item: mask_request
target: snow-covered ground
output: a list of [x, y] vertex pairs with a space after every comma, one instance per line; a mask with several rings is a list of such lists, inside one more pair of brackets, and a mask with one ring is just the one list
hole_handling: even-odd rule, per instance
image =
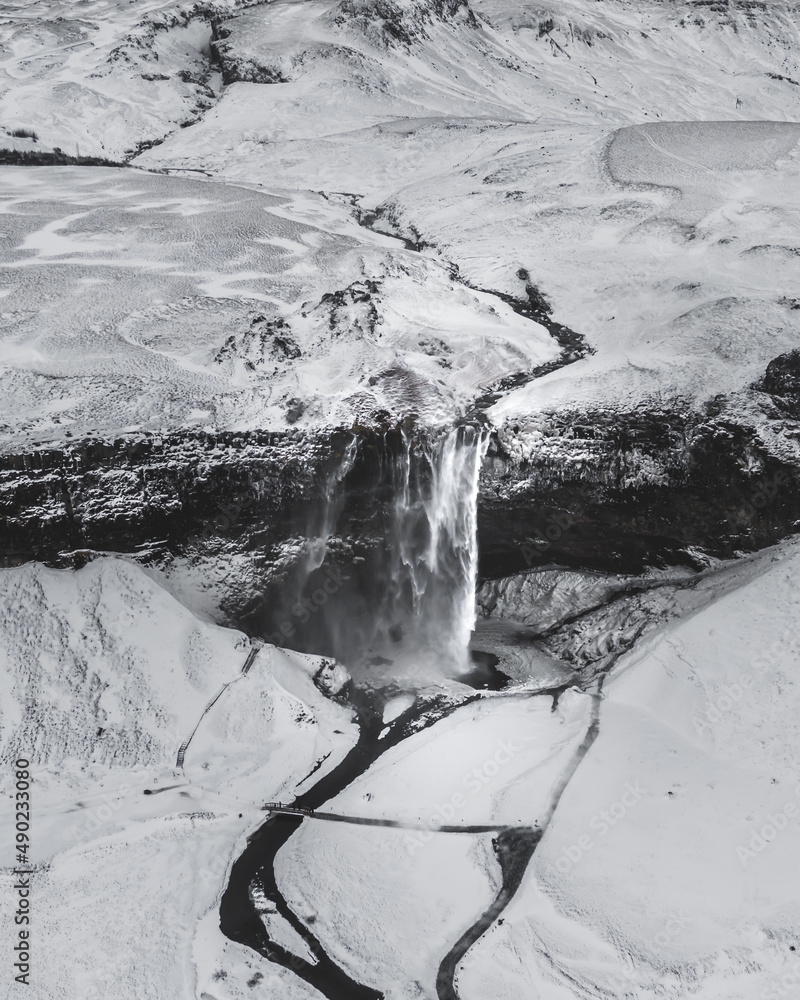
[[278, 858], [278, 885], [297, 913], [314, 916], [314, 927], [329, 952], [357, 979], [385, 992], [386, 997], [434, 996], [438, 965], [461, 934], [492, 902], [501, 885], [489, 834], [436, 833], [436, 826], [496, 824], [531, 827], [539, 822], [559, 777], [587, 726], [589, 697], [575, 693], [564, 699], [554, 714], [550, 698], [495, 698], [472, 704], [386, 754], [364, 776], [326, 806], [330, 811], [428, 824], [430, 829], [386, 829], [308, 822]]
[[[262, 802], [288, 796], [325, 757], [319, 775], [347, 751], [355, 736], [350, 712], [321, 695], [311, 680], [321, 660], [263, 647], [245, 677], [240, 673], [251, 645], [242, 634], [198, 619], [152, 580], [140, 567], [108, 558], [75, 573], [30, 566], [0, 572], [2, 686], [0, 727], [3, 803], [13, 788], [13, 762], [23, 755], [31, 762], [32, 955], [35, 971], [29, 993], [42, 1000], [88, 997], [195, 998], [193, 941], [199, 920], [216, 905], [228, 869], [249, 830], [263, 822]], [[11, 899], [14, 836], [13, 813], [4, 806], [0, 820], [3, 893]], [[0, 934], [5, 942], [16, 936], [12, 909], [4, 906]], [[182, 769], [176, 767], [177, 750], [197, 726]], [[205, 717], [204, 708], [225, 683], [229, 685]], [[291, 989], [275, 971], [272, 980]]]
[[798, 582], [800, 550], [792, 543], [718, 575], [719, 597], [700, 612], [653, 635], [618, 664], [605, 687], [599, 737], [571, 781], [519, 893], [507, 911], [504, 925], [496, 927], [477, 945], [462, 974], [463, 996], [550, 997], [694, 997], [737, 1000], [796, 995], [800, 887], [793, 859], [800, 839], [800, 762], [798, 758]]
[[[76, 171], [5, 172], [8, 259], [3, 350], [20, 424], [35, 441], [79, 434], [145, 428], [282, 426], [302, 409], [307, 424], [336, 423], [414, 412], [435, 423], [460, 412], [504, 376], [532, 371], [559, 353], [542, 329], [462, 283], [525, 299], [529, 283], [553, 306], [553, 318], [581, 335], [596, 353], [507, 394], [490, 414], [520, 455], [538, 444], [539, 413], [573, 407], [697, 406], [722, 394], [738, 418], [759, 422], [759, 403], [749, 388], [773, 357], [797, 345], [798, 147], [800, 140], [796, 9], [791, 5], [568, 3], [557, 10], [489, 0], [472, 5], [405, 0], [379, 9], [329, 1], [190, 5], [93, 3], [57, 21], [43, 2], [14, 6], [5, 25], [8, 146], [123, 155], [147, 135], [160, 141], [132, 161], [148, 170], [190, 171], [245, 188], [141, 175], [98, 181]], [[14, 288], [16, 275], [65, 314], [61, 336], [74, 345], [99, 344], [90, 372], [83, 373], [50, 346], [54, 322]], [[181, 109], [200, 85], [191, 59], [205, 60], [216, 89], [192, 124]], [[422, 248], [416, 252], [355, 226], [355, 216]], [[9, 134], [19, 128], [41, 132], [37, 142]]]
[[674, 405], [695, 406], [721, 394], [732, 396], [731, 411], [758, 410], [747, 389], [772, 358], [798, 344], [795, 253], [800, 237], [797, 196], [800, 92], [797, 87], [794, 9], [777, 3], [752, 12], [737, 5], [718, 10], [697, 4], [571, 4], [556, 11], [493, 2], [426, 18], [420, 3], [398, 4], [392, 30], [341, 17], [340, 7], [326, 2], [299, 5], [279, 2], [249, 10], [227, 23], [220, 51], [234, 78], [218, 104], [199, 122], [137, 158], [139, 165], [201, 169], [234, 180], [347, 193], [365, 211], [378, 213], [372, 226], [429, 244], [428, 253], [459, 265], [461, 276], [474, 285], [523, 298], [529, 281], [548, 298], [557, 321], [582, 334], [597, 353], [506, 395], [490, 415], [501, 426], [530, 414], [530, 434], [516, 448], [538, 444], [536, 415], [543, 410], [600, 406], [628, 410], [668, 399]]
[[253, 188], [105, 168], [70, 167], [46, 168], [5, 167], [0, 178], [3, 198], [2, 381], [6, 405], [2, 430], [5, 447], [142, 430], [239, 429], [367, 422], [379, 410], [401, 417], [414, 411], [434, 425], [465, 409], [484, 385], [556, 358], [558, 349], [545, 329], [491, 296], [462, 286], [447, 268], [359, 227], [351, 217], [330, 218], [322, 197], [267, 194]]
[[[60, 148], [67, 154], [94, 155], [120, 161], [143, 145], [158, 141], [180, 125], [192, 121], [214, 103], [221, 87], [220, 75], [211, 63], [212, 13], [231, 13], [246, 5], [247, 0], [219, 0], [201, 12], [196, 4], [157, 0], [138, 0], [134, 4], [116, 0], [84, 0], [70, 5], [45, 1], [12, 0], [4, 5], [4, 18], [0, 33], [0, 110], [4, 143], [28, 150]], [[14, 136], [19, 129], [34, 136]]]
[[[604, 688], [597, 739], [578, 765], [548, 824], [549, 809], [589, 724], [593, 697], [572, 689], [559, 700], [523, 692], [491, 695], [470, 703], [392, 749], [321, 811], [395, 820], [409, 828], [391, 829], [307, 820], [277, 857], [278, 882], [292, 908], [348, 974], [395, 997], [433, 997], [437, 966], [455, 942], [492, 902], [501, 884], [489, 833], [438, 833], [437, 825], [544, 826], [545, 832], [518, 895], [461, 962], [456, 981], [461, 998], [686, 997], [760, 1000], [796, 972], [800, 889], [794, 860], [800, 837], [797, 685], [800, 547], [790, 542], [706, 576], [703, 608], [654, 632], [618, 662]], [[317, 995], [291, 974], [221, 935], [217, 904], [245, 835], [263, 822], [262, 801], [289, 800], [318, 762], [324, 775], [356, 738], [351, 712], [326, 698], [310, 680], [320, 660], [263, 647], [246, 676], [240, 673], [249, 645], [240, 634], [198, 620], [137, 566], [107, 558], [77, 573], [28, 567], [2, 572], [3, 766], [26, 753], [33, 768], [34, 834], [35, 997], [239, 998], [252, 980], [294, 998]], [[175, 767], [176, 749], [201, 718], [181, 771]], [[9, 881], [11, 824], [3, 815], [5, 881]], [[226, 682], [229, 686], [203, 717], [204, 707]], [[302, 941], [286, 940], [302, 956]]]

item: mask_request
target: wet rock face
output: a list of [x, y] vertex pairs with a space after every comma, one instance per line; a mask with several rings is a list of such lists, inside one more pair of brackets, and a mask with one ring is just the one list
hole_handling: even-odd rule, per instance
[[[330, 647], [328, 630], [322, 628], [323, 616], [310, 613], [293, 614], [291, 608], [306, 594], [324, 593], [328, 614], [335, 621], [338, 602], [368, 601], [372, 572], [352, 573], [353, 565], [372, 566], [381, 546], [394, 495], [391, 470], [402, 443], [400, 431], [376, 432], [362, 429], [357, 462], [339, 484], [336, 478], [354, 432], [341, 430], [312, 435], [299, 431], [123, 437], [112, 442], [86, 441], [56, 449], [0, 457], [0, 560], [7, 567], [38, 559], [52, 566], [80, 566], [98, 553], [129, 553], [144, 562], [223, 567], [215, 594], [220, 619], [258, 634], [271, 634], [287, 623], [293, 627], [281, 636], [283, 643], [305, 649]], [[306, 540], [334, 529], [325, 566], [309, 574], [306, 567]]]
[[627, 414], [548, 415], [542, 419], [538, 440], [529, 458], [519, 459], [513, 428], [500, 433], [483, 468], [479, 514], [482, 573], [487, 578], [506, 576], [521, 569], [554, 563], [612, 571], [637, 572], [649, 564], [693, 564], [702, 553], [721, 558], [769, 545], [795, 530], [800, 516], [799, 476], [797, 468], [769, 454], [753, 430], [723, 419], [703, 418], [700, 414], [639, 413]]
[[344, 438], [335, 434], [321, 441], [291, 433], [234, 433], [214, 435], [190, 434], [122, 438], [113, 442], [87, 441], [63, 448], [0, 457], [0, 495], [1, 555], [6, 565], [37, 559], [53, 564], [69, 561], [69, 553], [79, 550], [134, 552], [154, 543], [173, 553], [212, 546], [225, 539], [249, 548], [257, 544], [264, 548], [291, 535], [296, 520], [320, 490], [319, 476], [335, 458]]
[[773, 396], [777, 405], [783, 410], [795, 418], [800, 418], [800, 350], [793, 350], [777, 357], [769, 363], [764, 379], [760, 387], [766, 392]]

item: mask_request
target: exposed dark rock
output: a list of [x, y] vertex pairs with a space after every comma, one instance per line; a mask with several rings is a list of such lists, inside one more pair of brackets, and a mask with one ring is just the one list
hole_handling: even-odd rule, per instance
[[72, 156], [65, 153], [60, 148], [56, 147], [51, 151], [30, 151], [6, 149], [0, 149], [0, 165], [47, 166], [90, 166], [123, 167], [123, 163], [99, 157], [89, 156]]
[[162, 437], [137, 435], [106, 442], [90, 440], [56, 449], [0, 457], [0, 519], [3, 559], [6, 566], [35, 558], [53, 564], [76, 561], [68, 555], [77, 550], [136, 552], [140, 547], [160, 543], [166, 551], [178, 554], [212, 548], [222, 542], [238, 542], [240, 547], [265, 546], [291, 536], [303, 503], [319, 500], [326, 469], [339, 460], [346, 436], [335, 432], [318, 439], [299, 434], [250, 432], [213, 435], [188, 433]]
[[535, 457], [522, 463], [511, 458], [506, 448], [513, 442], [513, 428], [505, 445], [496, 439], [484, 464], [479, 512], [482, 570], [487, 577], [503, 576], [527, 567], [555, 563], [614, 571], [637, 571], [649, 564], [693, 564], [697, 550], [720, 558], [761, 548], [795, 531], [800, 519], [800, 470], [769, 454], [753, 429], [719, 418], [713, 419], [697, 413], [637, 412], [628, 414], [596, 412], [550, 415], [541, 422], [542, 443]]
[[374, 43], [389, 47], [411, 47], [417, 38], [426, 36], [431, 23], [436, 20], [446, 21], [459, 17], [472, 26], [477, 26], [478, 22], [465, 0], [364, 0], [341, 0], [334, 15], [334, 23], [352, 30], [359, 30]]
[[777, 357], [769, 363], [763, 380], [759, 388], [768, 393], [773, 397], [777, 406], [795, 418], [800, 418], [800, 350], [793, 350]]
[[249, 329], [242, 335], [236, 334], [229, 336], [216, 353], [213, 359], [218, 363], [241, 360], [249, 370], [259, 370], [272, 367], [285, 360], [294, 360], [300, 357], [301, 351], [292, 334], [290, 325], [284, 318], [270, 319], [262, 315], [257, 315], [252, 319]]
[[285, 414], [288, 424], [294, 424], [301, 418], [305, 411], [306, 407], [304, 402], [300, 398], [293, 397], [287, 401]]
[[[347, 288], [324, 294], [313, 311], [320, 314], [327, 315], [329, 328], [335, 333], [344, 328], [357, 331], [363, 337], [374, 337], [380, 317], [372, 296], [379, 294], [381, 286], [380, 282], [372, 279], [354, 281]], [[308, 315], [308, 311], [304, 309], [303, 316]]]
[[292, 77], [287, 64], [287, 60], [281, 52], [267, 51], [258, 59], [243, 57], [237, 53], [236, 46], [227, 41], [232, 33], [232, 28], [224, 23], [216, 23], [214, 27], [211, 49], [214, 61], [221, 71], [223, 82], [226, 86], [236, 82], [244, 82], [269, 84], [289, 82]]

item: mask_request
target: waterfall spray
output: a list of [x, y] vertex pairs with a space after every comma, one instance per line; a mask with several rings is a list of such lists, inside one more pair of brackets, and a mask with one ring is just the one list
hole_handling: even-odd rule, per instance
[[307, 524], [305, 555], [300, 577], [301, 588], [313, 572], [322, 566], [328, 552], [328, 546], [345, 498], [341, 488], [341, 484], [353, 467], [358, 453], [358, 438], [354, 435], [347, 444], [337, 465], [329, 472], [324, 481], [322, 502], [315, 518]]

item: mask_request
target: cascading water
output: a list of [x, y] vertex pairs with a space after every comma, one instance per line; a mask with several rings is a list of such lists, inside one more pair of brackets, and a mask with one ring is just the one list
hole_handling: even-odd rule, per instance
[[323, 489], [323, 502], [309, 521], [306, 530], [305, 558], [300, 573], [300, 585], [301, 589], [313, 572], [322, 566], [327, 555], [329, 542], [345, 499], [340, 486], [354, 466], [358, 452], [358, 438], [354, 435], [344, 448], [339, 462], [326, 476]]
[[474, 596], [477, 572], [477, 505], [479, 474], [488, 444], [488, 432], [480, 426], [462, 425], [440, 434], [392, 430], [381, 436], [354, 436], [332, 457], [336, 460], [320, 484], [319, 499], [306, 521], [303, 553], [281, 590], [268, 602], [265, 635], [278, 644], [288, 641], [296, 649], [336, 656], [361, 678], [373, 677], [376, 682], [427, 677], [458, 676], [470, 670], [468, 645], [475, 622]]
[[[456, 970], [471, 945], [494, 923], [519, 886], [542, 831], [498, 825], [491, 818], [487, 825], [440, 825], [440, 820], [414, 822], [415, 796], [394, 798], [401, 820], [337, 814], [329, 802], [415, 733], [430, 729], [471, 698], [441, 698], [442, 678], [459, 678], [470, 684], [469, 639], [474, 626], [477, 565], [477, 506], [480, 469], [488, 446], [488, 435], [481, 427], [460, 426], [439, 437], [416, 437], [395, 431], [362, 439], [360, 455], [344, 454], [340, 470], [329, 482], [355, 502], [349, 512], [334, 488], [324, 490], [326, 510], [318, 513], [319, 532], [311, 536], [305, 566], [315, 564], [310, 596], [320, 595], [316, 616], [327, 626], [317, 632], [327, 641], [355, 656], [345, 663], [365, 668], [348, 695], [360, 732], [352, 748], [312, 781], [289, 806], [269, 804], [270, 818], [249, 838], [244, 852], [233, 865], [220, 905], [220, 928], [225, 936], [293, 972], [330, 1000], [381, 1000], [385, 993], [351, 978], [351, 972], [326, 950], [331, 934], [319, 938], [310, 920], [299, 917], [285, 886], [291, 885], [296, 865], [276, 869], [278, 855], [308, 816], [356, 825], [411, 826], [468, 836], [492, 832], [503, 882], [495, 899], [448, 950], [437, 969], [436, 995], [455, 998]], [[369, 530], [369, 556], [350, 554], [351, 591], [330, 589], [331, 601], [325, 601], [320, 579], [352, 537], [353, 523]], [[397, 689], [415, 690], [409, 704], [396, 710]], [[384, 667], [387, 671], [372, 682], [367, 671]], [[300, 788], [327, 758], [323, 758], [300, 784]], [[392, 838], [389, 849], [400, 849]], [[340, 524], [334, 527], [338, 507]]]
[[396, 472], [396, 499], [386, 555], [386, 585], [380, 609], [376, 609], [376, 624], [385, 655], [392, 649], [395, 658], [415, 662], [421, 670], [434, 666], [437, 673], [453, 676], [469, 669], [468, 643], [475, 623], [475, 586], [477, 574], [477, 502], [479, 474], [489, 439], [483, 428], [467, 425], [455, 428], [439, 439], [417, 442], [404, 434], [403, 450]]

